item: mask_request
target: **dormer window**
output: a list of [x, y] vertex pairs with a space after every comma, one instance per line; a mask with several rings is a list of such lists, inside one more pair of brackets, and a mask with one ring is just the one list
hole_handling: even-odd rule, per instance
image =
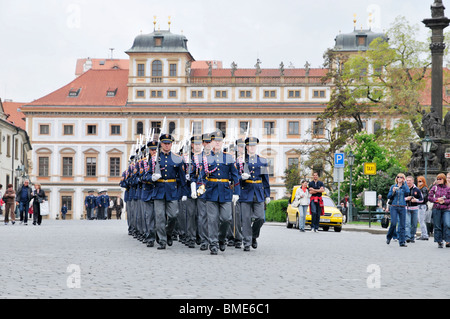
[[155, 44], [156, 47], [160, 47], [162, 46], [162, 42], [163, 38], [161, 37], [156, 37], [154, 38]]
[[70, 97], [78, 97], [79, 94], [81, 90], [81, 88], [75, 89], [77, 88], [71, 88], [68, 95]]
[[107, 91], [106, 96], [108, 97], [112, 97], [116, 96], [117, 91], [118, 89], [116, 88], [112, 89], [114, 88], [109, 88]]
[[363, 36], [357, 36], [356, 38], [357, 42], [357, 46], [367, 46], [366, 42], [367, 38], [365, 35]]

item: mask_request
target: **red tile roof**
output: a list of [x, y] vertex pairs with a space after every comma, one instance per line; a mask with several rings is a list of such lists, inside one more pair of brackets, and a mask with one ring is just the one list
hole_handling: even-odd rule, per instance
[[[84, 73], [67, 85], [43, 97], [24, 106], [122, 106], [126, 105], [128, 94], [128, 90], [127, 86], [128, 80], [128, 70], [117, 69], [97, 70], [92, 69]], [[107, 92], [116, 90], [115, 96], [107, 96]], [[78, 96], [70, 96], [69, 92], [78, 92]]]
[[8, 115], [8, 117], [6, 121], [24, 130], [26, 129], [25, 115], [20, 111], [21, 107], [26, 103], [4, 101], [3, 103], [2, 101], [4, 112], [4, 113]]
[[128, 70], [129, 68], [129, 60], [127, 59], [94, 59], [89, 58], [85, 59], [78, 59], [77, 61], [75, 75], [78, 76], [84, 73], [84, 65], [89, 59], [92, 63], [91, 69], [97, 70], [114, 69], [121, 69]]

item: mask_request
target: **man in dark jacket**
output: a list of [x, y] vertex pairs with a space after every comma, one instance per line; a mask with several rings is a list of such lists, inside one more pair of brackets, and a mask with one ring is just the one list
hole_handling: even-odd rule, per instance
[[30, 180], [26, 179], [23, 184], [18, 190], [16, 194], [16, 203], [19, 207], [20, 215], [20, 224], [22, 224], [27, 225], [29, 204], [31, 200], [32, 196], [32, 193], [31, 186], [29, 186], [29, 181]]

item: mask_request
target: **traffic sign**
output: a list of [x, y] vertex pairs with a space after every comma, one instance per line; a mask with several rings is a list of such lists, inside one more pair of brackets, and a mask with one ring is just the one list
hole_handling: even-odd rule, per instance
[[344, 157], [344, 153], [335, 153], [334, 156], [334, 163], [336, 168], [341, 168], [345, 167]]
[[364, 174], [367, 175], [376, 175], [376, 163], [364, 163]]

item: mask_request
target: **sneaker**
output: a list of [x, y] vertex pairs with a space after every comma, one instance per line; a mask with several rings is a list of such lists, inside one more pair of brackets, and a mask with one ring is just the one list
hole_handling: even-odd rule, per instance
[[438, 248], [443, 248], [443, 243], [441, 242], [438, 243]]

